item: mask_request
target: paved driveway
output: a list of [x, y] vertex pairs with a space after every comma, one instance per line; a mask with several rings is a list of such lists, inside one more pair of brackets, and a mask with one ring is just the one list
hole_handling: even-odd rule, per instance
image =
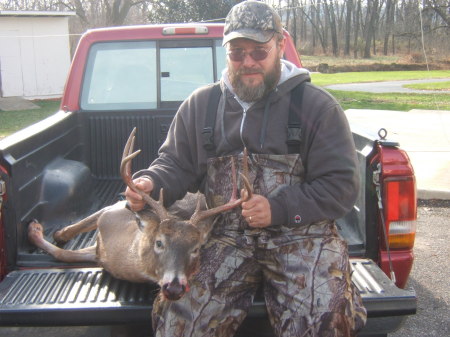
[[399, 141], [401, 148], [406, 150], [414, 167], [420, 199], [450, 199], [450, 111], [428, 110], [394, 111], [382, 110], [354, 109], [347, 109], [346, 114], [353, 129], [361, 128], [365, 131], [375, 135], [381, 127], [388, 130], [388, 140]]

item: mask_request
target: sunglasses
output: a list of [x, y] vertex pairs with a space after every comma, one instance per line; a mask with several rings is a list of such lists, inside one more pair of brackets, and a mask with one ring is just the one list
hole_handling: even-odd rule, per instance
[[269, 53], [270, 53], [273, 48], [273, 47], [268, 50], [261, 48], [259, 48], [255, 49], [250, 52], [248, 52], [243, 49], [238, 48], [228, 51], [227, 54], [231, 61], [236, 62], [243, 62], [247, 54], [255, 61], [261, 61], [267, 58]]

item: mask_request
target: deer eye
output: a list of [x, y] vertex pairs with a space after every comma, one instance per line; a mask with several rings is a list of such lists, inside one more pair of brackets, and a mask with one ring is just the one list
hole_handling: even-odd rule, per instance
[[191, 255], [197, 256], [199, 253], [200, 249], [198, 247], [196, 248], [193, 250], [192, 249]]
[[154, 246], [154, 250], [156, 254], [160, 254], [163, 253], [164, 249], [164, 244], [163, 240], [156, 240]]

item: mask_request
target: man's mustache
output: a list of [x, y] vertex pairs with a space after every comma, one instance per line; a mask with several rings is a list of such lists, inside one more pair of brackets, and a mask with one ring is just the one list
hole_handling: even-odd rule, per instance
[[242, 68], [237, 71], [237, 75], [255, 74], [261, 73], [259, 74], [264, 74], [263, 70], [262, 69], [254, 68]]

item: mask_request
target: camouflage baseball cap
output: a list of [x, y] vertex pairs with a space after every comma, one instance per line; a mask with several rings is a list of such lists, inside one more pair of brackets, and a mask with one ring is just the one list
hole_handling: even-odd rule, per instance
[[256, 1], [244, 1], [234, 6], [227, 15], [225, 22], [223, 44], [224, 45], [233, 39], [240, 38], [247, 38], [262, 43], [266, 43], [273, 37], [275, 33], [283, 33], [283, 30], [280, 17], [272, 7], [262, 2]]

